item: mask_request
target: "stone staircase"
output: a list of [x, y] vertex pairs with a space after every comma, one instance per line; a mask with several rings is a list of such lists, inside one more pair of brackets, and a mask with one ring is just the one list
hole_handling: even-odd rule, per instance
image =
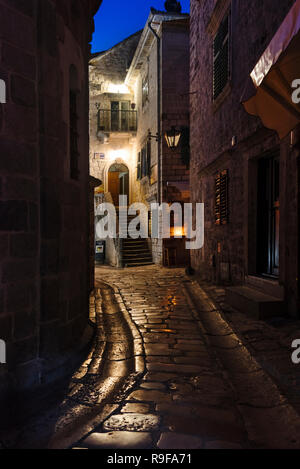
[[[137, 238], [139, 239], [134, 239], [130, 237], [130, 230], [127, 238], [121, 240], [120, 251], [121, 263], [123, 267], [135, 267], [149, 265], [153, 264], [152, 256], [147, 239]], [[120, 226], [121, 230], [128, 229], [129, 223], [136, 217], [128, 215], [127, 220], [127, 226], [121, 221]], [[117, 209], [118, 218], [119, 220], [119, 214]]]

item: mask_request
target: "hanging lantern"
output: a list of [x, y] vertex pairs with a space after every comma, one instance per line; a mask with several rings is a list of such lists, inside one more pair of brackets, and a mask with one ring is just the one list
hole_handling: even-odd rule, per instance
[[173, 150], [177, 148], [181, 137], [181, 131], [176, 129], [174, 126], [173, 126], [170, 131], [168, 131], [165, 133], [165, 137], [168, 147]]

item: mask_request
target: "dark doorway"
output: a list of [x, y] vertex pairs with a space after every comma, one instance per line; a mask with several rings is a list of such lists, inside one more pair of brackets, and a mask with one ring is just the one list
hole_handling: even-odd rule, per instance
[[258, 195], [257, 214], [258, 218], [257, 223], [258, 230], [257, 237], [257, 274], [267, 275], [275, 277], [279, 277], [279, 236], [280, 216], [279, 193], [279, 151], [270, 156], [260, 159], [258, 165]]
[[126, 195], [129, 204], [129, 171], [126, 165], [120, 164], [115, 164], [110, 167], [108, 175], [108, 191], [111, 195], [115, 206], [119, 206], [119, 195]]

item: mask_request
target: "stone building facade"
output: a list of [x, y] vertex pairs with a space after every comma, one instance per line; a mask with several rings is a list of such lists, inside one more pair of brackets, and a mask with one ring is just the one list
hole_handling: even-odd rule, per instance
[[72, 358], [82, 342], [83, 335], [88, 326], [88, 301], [90, 286], [90, 269], [88, 252], [89, 226], [88, 191], [89, 186], [88, 137], [88, 61], [93, 28], [93, 17], [102, 1], [34, 0], [18, 1], [0, 0], [0, 78], [6, 82], [7, 103], [0, 105], [0, 177], [1, 183], [0, 206], [0, 338], [7, 343], [7, 365], [0, 365], [0, 389], [1, 425], [6, 414], [17, 413], [18, 404], [24, 401], [27, 390], [46, 385], [70, 370]]
[[[134, 102], [134, 91], [124, 84], [127, 72], [140, 38], [141, 32], [137, 32], [109, 50], [99, 54], [94, 54], [89, 66], [90, 88], [90, 174], [102, 181], [102, 193], [111, 190], [109, 178], [109, 171], [112, 165], [117, 164], [127, 165], [132, 169], [135, 163], [134, 158], [133, 144], [137, 129], [137, 116], [136, 110], [131, 108]], [[130, 193], [128, 191], [129, 201], [133, 200], [131, 180]]]
[[[299, 246], [298, 242], [299, 206], [299, 128], [280, 140], [275, 131], [265, 128], [258, 117], [250, 116], [242, 105], [251, 72], [293, 5], [293, 1], [272, 0], [244, 2], [238, 1], [191, 0], [191, 68], [190, 72], [191, 114], [191, 174], [192, 202], [205, 202], [205, 243], [203, 249], [192, 252], [192, 265], [204, 279], [223, 284], [246, 285], [250, 290], [266, 293], [285, 302], [285, 313], [297, 315], [299, 303]], [[267, 200], [272, 206], [264, 207]], [[269, 189], [273, 194], [264, 194]], [[268, 221], [268, 212], [272, 220]]]
[[[150, 209], [151, 203], [175, 201], [182, 202], [189, 200], [189, 172], [188, 161], [183, 161], [180, 145], [175, 151], [168, 148], [164, 135], [173, 127], [186, 132], [189, 126], [189, 15], [173, 12], [163, 12], [152, 9], [143, 31], [137, 33], [108, 51], [93, 58], [90, 63], [90, 79], [91, 83], [90, 96], [91, 105], [90, 110], [91, 147], [90, 158], [91, 174], [104, 182], [100, 192], [107, 193], [113, 190], [110, 180], [110, 169], [117, 164], [124, 170], [128, 169], [128, 186], [125, 191], [128, 196], [129, 204], [142, 201]], [[111, 116], [117, 115], [112, 106], [119, 101], [120, 114], [128, 117], [124, 128], [120, 117], [118, 132], [112, 128], [110, 132], [105, 132], [106, 125], [102, 117], [97, 122], [97, 110], [94, 102], [102, 103], [100, 113], [110, 112]], [[154, 263], [163, 264], [163, 240], [153, 239], [149, 241]], [[121, 54], [122, 59], [117, 65], [124, 64], [121, 72], [111, 65]], [[180, 256], [182, 249], [178, 249], [178, 262], [186, 263], [186, 255]], [[121, 102], [128, 105], [121, 110]], [[170, 198], [175, 191], [176, 198]], [[135, 50], [131, 49], [135, 42]], [[116, 89], [119, 94], [113, 94]], [[151, 141], [148, 134], [152, 135]], [[155, 138], [158, 133], [160, 138]]]

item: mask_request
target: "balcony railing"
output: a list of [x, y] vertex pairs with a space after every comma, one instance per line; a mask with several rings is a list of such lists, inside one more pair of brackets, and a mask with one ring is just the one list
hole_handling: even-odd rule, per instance
[[127, 110], [114, 110], [100, 109], [98, 112], [98, 131], [111, 132], [137, 132], [137, 111]]

